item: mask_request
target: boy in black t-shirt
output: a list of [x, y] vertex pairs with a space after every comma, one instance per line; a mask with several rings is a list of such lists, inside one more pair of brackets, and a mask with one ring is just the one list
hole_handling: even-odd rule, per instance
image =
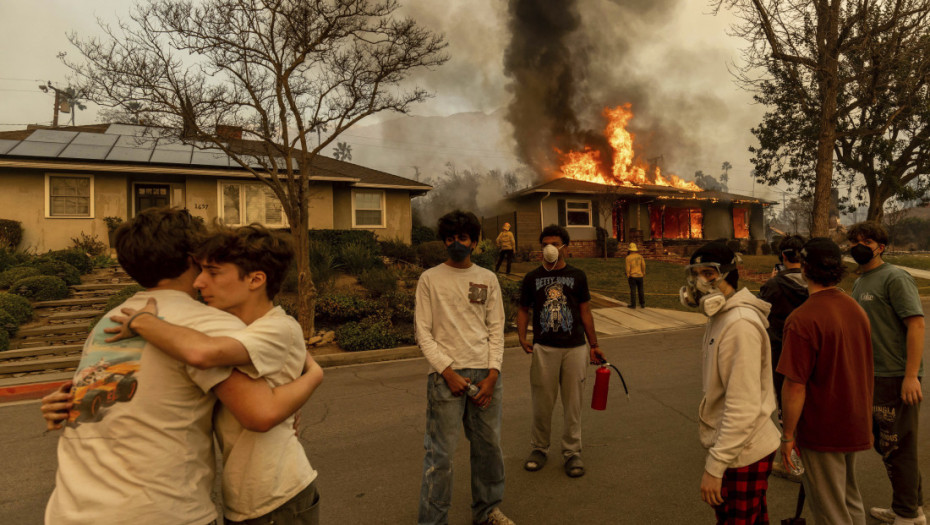
[[[517, 319], [520, 342], [525, 352], [532, 355], [531, 380], [533, 407], [532, 450], [523, 467], [529, 471], [537, 471], [543, 467], [547, 459], [550, 436], [552, 410], [557, 396], [561, 393], [564, 416], [562, 446], [566, 474], [571, 477], [580, 477], [585, 473], [581, 457], [581, 412], [586, 359], [595, 364], [601, 362], [604, 357], [598, 346], [589, 302], [590, 298], [585, 272], [565, 264], [564, 253], [570, 240], [565, 228], [552, 224], [543, 230], [540, 236], [544, 261], [542, 266], [528, 273], [522, 282], [521, 305]], [[533, 308], [533, 344], [528, 343], [526, 336], [530, 308]]]

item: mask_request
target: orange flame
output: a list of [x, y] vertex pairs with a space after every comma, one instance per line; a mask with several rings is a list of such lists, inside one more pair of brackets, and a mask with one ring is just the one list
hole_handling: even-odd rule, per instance
[[650, 174], [648, 168], [636, 163], [634, 156], [634, 136], [625, 128], [633, 116], [630, 103], [614, 108], [604, 108], [603, 115], [609, 120], [604, 133], [613, 151], [612, 174], [604, 174], [600, 167], [600, 153], [587, 147], [581, 152], [574, 151], [564, 152], [557, 150], [561, 157], [562, 163], [560, 170], [564, 177], [607, 185], [635, 186], [650, 185], [664, 186], [694, 191], [702, 191], [702, 189], [692, 182], [685, 181], [674, 175], [662, 176], [660, 169], [656, 166]]

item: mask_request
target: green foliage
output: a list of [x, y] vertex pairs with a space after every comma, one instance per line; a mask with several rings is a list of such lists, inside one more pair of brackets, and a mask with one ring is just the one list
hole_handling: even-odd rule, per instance
[[340, 347], [348, 351], [359, 351], [393, 347], [397, 345], [398, 339], [389, 320], [378, 317], [368, 317], [359, 322], [349, 322], [342, 325], [336, 330], [336, 340]]
[[501, 289], [502, 300], [505, 313], [505, 321], [507, 326], [514, 322], [519, 309], [521, 294], [520, 282], [509, 279], [497, 274], [499, 284]]
[[41, 272], [36, 268], [29, 266], [17, 266], [0, 273], [0, 288], [10, 288], [14, 282], [26, 277], [36, 276], [41, 275]]
[[102, 254], [96, 256], [92, 258], [92, 264], [93, 268], [108, 268], [118, 266], [118, 261], [117, 261], [106, 254]]
[[490, 270], [493, 271], [499, 254], [499, 250], [494, 242], [488, 239], [480, 241], [476, 249], [472, 252], [471, 259], [473, 263]]
[[399, 239], [393, 239], [395, 240], [379, 241], [381, 254], [392, 259], [403, 261], [415, 264], [418, 262], [416, 249], [412, 246], [405, 243]]
[[10, 292], [36, 301], [42, 301], [63, 299], [69, 295], [69, 289], [67, 284], [59, 277], [44, 275], [37, 275], [30, 277], [26, 277], [14, 282], [10, 288]]
[[107, 228], [108, 232], [115, 232], [123, 222], [123, 218], [116, 216], [110, 216], [102, 218]]
[[379, 247], [376, 236], [373, 232], [366, 230], [334, 230], [328, 229], [320, 230], [313, 229], [309, 230], [309, 241], [318, 241], [327, 244], [333, 248], [337, 248], [343, 245], [351, 243], [358, 243], [369, 247], [370, 251], [376, 254], [378, 253]]
[[391, 321], [396, 324], [407, 323], [411, 323], [414, 321], [415, 301], [414, 293], [398, 290], [382, 295], [379, 300], [383, 312], [390, 313]]
[[77, 285], [81, 283], [80, 272], [73, 266], [61, 260], [53, 259], [39, 259], [33, 266], [43, 275], [47, 275], [59, 277], [68, 285]]
[[15, 319], [13, 315], [2, 309], [0, 309], [0, 332], [4, 332], [10, 337], [14, 337], [18, 330], [20, 323]]
[[33, 308], [30, 302], [25, 298], [15, 294], [10, 293], [0, 292], [0, 309], [12, 315], [18, 324], [23, 324], [29, 321], [33, 318]]
[[292, 293], [283, 294], [279, 293], [274, 300], [274, 304], [280, 306], [289, 315], [295, 318], [298, 318], [298, 311], [297, 296]]
[[17, 265], [17, 260], [14, 254], [10, 251], [4, 248], [0, 248], [0, 273], [12, 267]]
[[394, 271], [389, 268], [383, 267], [375, 267], [363, 271], [359, 278], [359, 283], [376, 296], [380, 296], [396, 290], [398, 282], [398, 277]]
[[417, 246], [417, 252], [419, 257], [420, 263], [423, 268], [431, 268], [446, 261], [449, 257], [447, 249], [442, 241], [425, 242]]
[[81, 251], [74, 249], [50, 251], [41, 257], [43, 259], [55, 259], [65, 262], [78, 269], [80, 273], [87, 274], [93, 270], [93, 262], [86, 252]]
[[[322, 293], [331, 288], [336, 276], [337, 270], [341, 265], [337, 260], [333, 247], [326, 243], [321, 241], [310, 241], [309, 246], [310, 253], [309, 253], [311, 277], [318, 291]], [[294, 291], [297, 291], [297, 281], [296, 264], [294, 270]]]
[[412, 226], [411, 237], [411, 242], [414, 247], [424, 243], [438, 240], [437, 239], [437, 232], [433, 229], [427, 226], [422, 225]]
[[71, 238], [72, 246], [73, 250], [82, 252], [87, 254], [91, 257], [93, 257], [107, 253], [108, 249], [106, 244], [99, 240], [98, 236], [95, 235], [91, 236], [81, 232], [78, 237]]
[[11, 249], [15, 249], [21, 244], [23, 233], [23, 229], [21, 223], [17, 221], [5, 219], [0, 219], [0, 248]]
[[366, 270], [370, 269], [383, 264], [377, 252], [373, 250], [369, 244], [361, 242], [352, 242], [340, 245], [337, 252], [337, 260], [346, 271], [354, 275], [359, 275]]
[[9, 336], [4, 330], [0, 330], [0, 351], [4, 351], [9, 349], [9, 345], [10, 341]]
[[354, 294], [342, 293], [328, 293], [319, 295], [316, 305], [316, 320], [333, 323], [341, 323], [366, 317], [377, 313], [380, 308], [379, 303]]

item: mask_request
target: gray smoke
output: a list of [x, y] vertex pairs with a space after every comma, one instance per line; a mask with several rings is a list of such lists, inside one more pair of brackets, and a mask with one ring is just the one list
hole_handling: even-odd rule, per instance
[[[558, 0], [509, 0], [511, 40], [503, 62], [513, 96], [508, 111], [508, 120], [513, 125], [518, 155], [544, 179], [552, 177], [558, 160], [554, 147], [564, 151], [589, 147], [601, 150], [601, 159], [609, 161], [611, 152], [602, 136], [605, 123], [600, 114], [604, 107], [632, 103], [634, 116], [629, 128], [636, 137], [637, 152], [644, 158], [663, 156], [662, 166], [673, 165], [696, 154], [701, 133], [694, 123], [701, 122], [714, 112], [725, 112], [721, 101], [696, 89], [686, 95], [664, 93], [667, 83], [677, 80], [656, 78], [639, 52], [658, 38], [665, 38], [661, 30], [671, 18], [680, 0]], [[663, 67], [684, 72], [694, 71], [707, 61], [724, 59], [718, 53], [707, 50], [692, 50], [654, 58], [662, 61]]]

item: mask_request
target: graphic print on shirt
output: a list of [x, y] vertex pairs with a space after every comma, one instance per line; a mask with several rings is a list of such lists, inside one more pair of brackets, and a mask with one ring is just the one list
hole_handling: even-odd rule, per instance
[[103, 329], [119, 325], [105, 318], [95, 326], [74, 376], [72, 390], [74, 397], [67, 424], [75, 427], [82, 423], [101, 421], [109, 407], [118, 402], [126, 402], [132, 399], [138, 387], [136, 375], [139, 371], [142, 352], [146, 342], [142, 337], [135, 337], [111, 343], [104, 342], [110, 335], [103, 332]]
[[559, 282], [554, 282], [545, 287], [545, 294], [546, 300], [543, 304], [540, 314], [541, 333], [564, 331], [565, 332], [571, 332], [573, 323], [573, 318], [566, 298], [564, 292], [563, 284]]
[[484, 284], [469, 282], [469, 295], [468, 293], [469, 302], [473, 304], [486, 304], [488, 293], [488, 286]]

